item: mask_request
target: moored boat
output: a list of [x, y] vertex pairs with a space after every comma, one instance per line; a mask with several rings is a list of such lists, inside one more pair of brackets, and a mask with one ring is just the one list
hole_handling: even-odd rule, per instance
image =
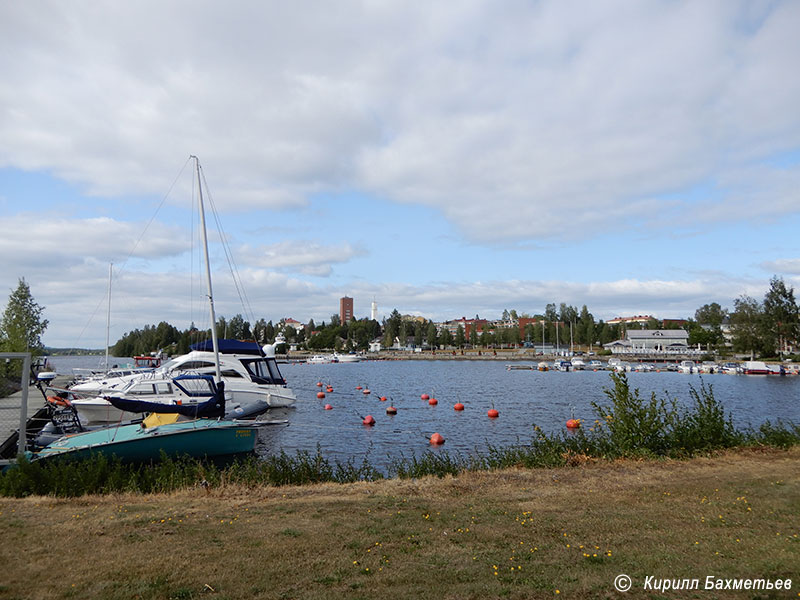
[[766, 375], [771, 374], [771, 370], [765, 362], [761, 361], [747, 361], [742, 364], [742, 373], [749, 375]]
[[697, 367], [695, 362], [690, 360], [685, 360], [680, 362], [678, 366], [678, 372], [690, 374], [698, 372]]

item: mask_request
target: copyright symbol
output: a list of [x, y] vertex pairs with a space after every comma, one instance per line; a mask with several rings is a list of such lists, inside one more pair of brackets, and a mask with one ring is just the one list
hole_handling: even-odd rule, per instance
[[614, 587], [620, 592], [625, 592], [629, 591], [632, 585], [632, 580], [628, 575], [624, 574], [620, 574], [615, 578], [614, 583]]

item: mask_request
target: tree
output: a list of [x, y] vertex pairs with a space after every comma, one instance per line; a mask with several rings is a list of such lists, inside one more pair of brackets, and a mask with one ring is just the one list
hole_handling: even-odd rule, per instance
[[764, 332], [770, 347], [775, 348], [781, 353], [785, 352], [788, 342], [796, 340], [800, 331], [800, 312], [794, 297], [793, 288], [786, 286], [782, 278], [774, 277], [770, 281], [770, 288], [766, 294], [763, 302]]
[[447, 328], [443, 328], [439, 336], [439, 340], [441, 345], [445, 348], [449, 347], [452, 343], [452, 336]]
[[650, 317], [647, 322], [644, 328], [650, 330], [656, 330], [661, 329], [661, 323], [656, 319], [652, 317]]
[[428, 322], [426, 337], [427, 342], [430, 347], [436, 349], [437, 345], [438, 338], [436, 325], [432, 322]]
[[709, 325], [719, 327], [729, 315], [728, 310], [723, 308], [718, 303], [714, 302], [709, 304], [706, 304], [697, 309], [695, 313], [695, 321], [701, 325]]
[[550, 303], [546, 305], [545, 312], [545, 319], [550, 322], [554, 322], [558, 320], [558, 314], [556, 310], [556, 306], [555, 303]]
[[398, 334], [400, 325], [402, 318], [397, 309], [394, 309], [388, 319], [384, 320], [384, 347], [391, 347], [394, 343], [394, 339]]
[[39, 306], [34, 300], [31, 294], [30, 288], [25, 279], [21, 278], [16, 289], [10, 295], [0, 323], [0, 350], [8, 352], [30, 352], [35, 356], [41, 355], [43, 351], [43, 346], [41, 338], [48, 325], [48, 320], [42, 318], [44, 307]]
[[579, 343], [588, 344], [593, 344], [595, 340], [595, 323], [593, 315], [588, 310], [587, 306], [583, 304], [579, 318], [579, 332], [578, 339]]
[[249, 322], [245, 320], [241, 314], [236, 314], [228, 323], [227, 337], [234, 339], [250, 339], [252, 336]]
[[466, 342], [465, 332], [462, 325], [458, 325], [456, 332], [455, 339], [455, 345], [459, 348], [463, 348]]
[[734, 350], [740, 352], [749, 352], [752, 356], [764, 348], [761, 325], [763, 320], [763, 314], [761, 304], [751, 297], [744, 295], [734, 300], [734, 311], [731, 316]]

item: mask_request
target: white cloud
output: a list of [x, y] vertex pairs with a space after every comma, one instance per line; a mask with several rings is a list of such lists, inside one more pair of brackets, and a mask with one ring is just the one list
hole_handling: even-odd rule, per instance
[[761, 266], [764, 270], [774, 273], [793, 275], [800, 275], [800, 258], [785, 258], [783, 259], [779, 259], [762, 263]]
[[[180, 4], [15, 3], [6, 7], [0, 30], [0, 66], [3, 72], [0, 165], [47, 170], [100, 194], [165, 190], [179, 157], [197, 153], [213, 170], [227, 208], [301, 206], [314, 192], [347, 189], [365, 190], [399, 202], [424, 203], [438, 208], [468, 236], [481, 240], [587, 236], [612, 224], [661, 223], [651, 219], [659, 198], [800, 146], [800, 78], [793, 62], [800, 53], [800, 5], [793, 1], [774, 4], [610, 1], [599, 4], [560, 1], [504, 6], [479, 1], [421, 9], [404, 3], [268, 4], [198, 4], [189, 12]], [[762, 201], [778, 201], [797, 212], [796, 193], [788, 203], [780, 188], [763, 188]], [[720, 204], [738, 203], [732, 192]]]
[[247, 263], [257, 267], [272, 269], [281, 269], [294, 270], [304, 274], [325, 277], [331, 274], [333, 264], [345, 263], [356, 257], [366, 254], [365, 250], [347, 243], [336, 245], [323, 245], [308, 241], [287, 241], [266, 246], [256, 247], [242, 246], [237, 252]]
[[[158, 260], [181, 254], [189, 249], [189, 242], [182, 242], [187, 236], [176, 228], [155, 222], [148, 227], [142, 222], [123, 222], [107, 217], [78, 219], [56, 216], [49, 213], [34, 214], [23, 213], [3, 218], [3, 234], [0, 238], [0, 273], [4, 273], [34, 269], [48, 270], [70, 268], [73, 264], [85, 262], [119, 263], [130, 258]], [[146, 241], [141, 243], [144, 231], [148, 231]]]

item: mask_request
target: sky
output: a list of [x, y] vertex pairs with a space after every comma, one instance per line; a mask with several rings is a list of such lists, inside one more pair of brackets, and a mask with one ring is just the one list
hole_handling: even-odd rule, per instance
[[[382, 319], [394, 309], [435, 320], [499, 317], [504, 309], [540, 314], [548, 302], [587, 305], [597, 320], [644, 313], [660, 318], [688, 317], [709, 301], [729, 308], [743, 293], [761, 300], [773, 275], [800, 286], [800, 1], [563, 0], [437, 3], [408, 1], [264, 2], [34, 0], [0, 3], [0, 303], [25, 279], [49, 323], [42, 340], [47, 346], [100, 348], [131, 330], [164, 321], [181, 328], [208, 324], [191, 156], [198, 155], [214, 211], [208, 214], [214, 297], [218, 316], [328, 321], [344, 295], [353, 297], [356, 317], [368, 317], [373, 300]], [[113, 262], [110, 311], [107, 280]]]

